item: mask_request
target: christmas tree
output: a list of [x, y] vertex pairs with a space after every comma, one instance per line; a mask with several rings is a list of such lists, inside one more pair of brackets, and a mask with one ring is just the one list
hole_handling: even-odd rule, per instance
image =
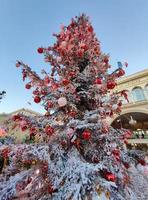
[[130, 183], [130, 176], [128, 170], [131, 164], [137, 163], [146, 164], [143, 155], [135, 152], [127, 152], [125, 145], [127, 139], [131, 136], [131, 132], [127, 130], [116, 130], [107, 124], [106, 118], [114, 115], [120, 113], [122, 104], [122, 97], [127, 98], [126, 91], [116, 92], [113, 90], [116, 86], [116, 80], [125, 74], [123, 66], [127, 66], [127, 63], [118, 62], [118, 68], [114, 71], [109, 73], [111, 66], [109, 63], [109, 55], [103, 54], [100, 48], [100, 43], [96, 37], [94, 30], [87, 16], [83, 14], [71, 20], [69, 26], [62, 26], [59, 34], [54, 34], [56, 41], [53, 46], [37, 48], [38, 53], [44, 55], [44, 61], [50, 64], [50, 68], [49, 73], [42, 69], [42, 77], [37, 74], [27, 65], [20, 61], [16, 62], [16, 67], [22, 68], [23, 80], [29, 80], [25, 86], [28, 89], [33, 89], [34, 103], [41, 103], [46, 111], [45, 115], [41, 117], [29, 117], [22, 114], [14, 115], [12, 119], [15, 123], [15, 126], [19, 126], [22, 131], [29, 130], [30, 135], [25, 144], [10, 145], [0, 146], [0, 152], [5, 164], [1, 167], [0, 184], [0, 200], [17, 199], [29, 199], [34, 200], [38, 199], [47, 200], [90, 200], [105, 199], [122, 200], [135, 198]]

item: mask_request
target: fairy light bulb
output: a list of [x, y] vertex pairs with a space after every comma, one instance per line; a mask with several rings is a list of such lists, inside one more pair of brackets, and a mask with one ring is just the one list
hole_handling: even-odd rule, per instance
[[38, 175], [40, 172], [40, 170], [38, 168], [35, 173]]

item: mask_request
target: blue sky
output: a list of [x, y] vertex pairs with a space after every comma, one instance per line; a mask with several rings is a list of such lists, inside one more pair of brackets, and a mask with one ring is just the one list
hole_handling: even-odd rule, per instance
[[[43, 62], [43, 57], [37, 54], [36, 49], [40, 46], [47, 46], [53, 43], [52, 32], [58, 32], [61, 24], [69, 24], [70, 19], [74, 16], [84, 12], [89, 15], [99, 40], [101, 41], [102, 49], [105, 53], [109, 53], [111, 57], [111, 63], [115, 66], [117, 61], [128, 61], [129, 65], [128, 69], [126, 71], [128, 75], [147, 68], [148, 62], [148, 13], [148, 0], [65, 0], [0, 0], [0, 76], [0, 90], [6, 90], [7, 94], [4, 100], [0, 104], [0, 112], [10, 112], [23, 107], [35, 110], [39, 112], [43, 112], [43, 108], [39, 105], [35, 105], [32, 101], [32, 93], [24, 88], [24, 84], [22, 80], [21, 71], [15, 68], [15, 61], [18, 59], [22, 60], [38, 72], [43, 68], [50, 71], [50, 67]], [[28, 105], [28, 101], [32, 102], [32, 105]]]

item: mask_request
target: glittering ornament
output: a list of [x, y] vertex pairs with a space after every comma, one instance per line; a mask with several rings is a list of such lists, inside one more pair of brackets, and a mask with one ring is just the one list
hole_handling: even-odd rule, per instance
[[31, 84], [29, 83], [25, 85], [26, 90], [27, 89], [30, 89], [31, 88]]
[[126, 169], [128, 169], [130, 166], [128, 163], [123, 163]]
[[102, 79], [100, 78], [98, 78], [95, 80], [95, 84], [102, 84]]
[[66, 86], [71, 82], [67, 79], [63, 79], [63, 81], [62, 82], [64, 86]]
[[25, 130], [27, 130], [27, 126], [25, 125], [21, 127], [21, 129], [24, 133]]
[[37, 49], [38, 53], [42, 54], [44, 50], [41, 46], [40, 48]]
[[141, 160], [143, 159], [139, 160], [138, 159], [138, 163], [139, 163], [144, 166], [146, 166], [146, 164], [145, 160]]
[[107, 81], [107, 88], [109, 89], [113, 89], [116, 85], [117, 84], [113, 81], [109, 81], [111, 80]]
[[125, 73], [125, 71], [121, 68], [118, 72], [117, 76], [118, 74], [118, 78], [119, 77], [124, 75]]
[[50, 127], [52, 126], [47, 125], [45, 128], [45, 133], [50, 136], [51, 135], [54, 133], [54, 128]]
[[48, 76], [45, 76], [44, 81], [44, 82], [47, 86], [50, 82], [50, 80]]
[[53, 106], [53, 104], [50, 100], [49, 102], [48, 100], [47, 105], [48, 108], [52, 108]]
[[92, 33], [93, 31], [93, 27], [90, 25], [87, 30], [88, 30], [88, 32]]
[[71, 71], [70, 73], [69, 71], [69, 76], [72, 77], [73, 77], [77, 74], [75, 72]]
[[82, 134], [83, 139], [88, 140], [90, 139], [91, 135], [91, 133], [90, 132], [86, 130], [86, 132], [85, 130]]
[[116, 180], [116, 179], [115, 175], [110, 172], [105, 172], [104, 176], [106, 180], [113, 182], [117, 181]]
[[120, 107], [122, 106], [122, 102], [120, 101], [118, 104], [119, 108]]
[[40, 103], [41, 99], [39, 96], [35, 96], [34, 99], [35, 104], [36, 103]]
[[69, 114], [69, 116], [74, 117], [77, 115], [77, 112], [74, 111], [70, 111]]
[[58, 100], [58, 104], [60, 107], [64, 107], [67, 103], [67, 99], [64, 97], [60, 97]]
[[59, 84], [55, 83], [52, 85], [53, 90], [56, 90], [59, 86]]
[[114, 149], [112, 152], [112, 153], [117, 161], [121, 160], [120, 159], [120, 150], [118, 149]]

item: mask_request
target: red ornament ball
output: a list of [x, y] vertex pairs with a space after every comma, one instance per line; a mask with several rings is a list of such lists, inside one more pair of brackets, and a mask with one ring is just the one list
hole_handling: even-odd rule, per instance
[[40, 48], [37, 49], [38, 53], [42, 54], [44, 50], [41, 46]]
[[120, 101], [118, 104], [119, 108], [120, 107], [122, 106], [122, 102]]
[[93, 31], [93, 27], [90, 25], [88, 28], [88, 32], [92, 33]]
[[123, 163], [126, 169], [128, 169], [130, 166], [128, 163]]
[[95, 80], [95, 84], [102, 84], [102, 79], [100, 78], [98, 78]]
[[46, 95], [49, 93], [45, 90], [41, 90], [41, 94], [45, 96]]
[[26, 90], [27, 89], [30, 89], [31, 88], [31, 84], [29, 83], [25, 85]]
[[25, 125], [21, 127], [21, 129], [23, 132], [27, 130], [27, 125], [26, 127]]
[[41, 99], [39, 96], [35, 96], [34, 99], [35, 104], [36, 103], [40, 103]]
[[86, 130], [86, 132], [85, 130], [82, 134], [83, 139], [88, 140], [90, 139], [91, 135], [91, 133], [90, 132]]
[[115, 175], [110, 172], [106, 172], [104, 175], [105, 179], [109, 181], [114, 182], [116, 181], [116, 179]]
[[118, 77], [123, 76], [125, 73], [126, 72], [122, 69], [121, 68], [118, 72]]
[[45, 128], [45, 133], [48, 135], [52, 135], [54, 131], [54, 130], [51, 126], [47, 125]]
[[69, 112], [69, 116], [74, 117], [78, 114], [74, 111], [70, 111], [72, 112]]
[[17, 121], [18, 119], [18, 122], [21, 118], [20, 115], [13, 115], [12, 119], [13, 121]]
[[116, 85], [117, 84], [113, 81], [109, 80], [108, 82], [107, 80], [107, 88], [109, 89], [113, 89]]
[[71, 77], [73, 77], [77, 74], [75, 72], [71, 71], [71, 73], [70, 71], [68, 75]]
[[141, 160], [143, 159], [139, 160], [138, 159], [138, 163], [139, 163], [144, 166], [146, 166], [146, 164], [145, 160]]
[[109, 61], [109, 58], [106, 56], [105, 58], [104, 56], [104, 61], [106, 65]]
[[48, 100], [47, 105], [48, 108], [52, 108], [53, 106], [53, 104], [50, 100], [49, 102]]
[[63, 79], [63, 81], [62, 82], [64, 86], [66, 86], [71, 82], [67, 79]]

